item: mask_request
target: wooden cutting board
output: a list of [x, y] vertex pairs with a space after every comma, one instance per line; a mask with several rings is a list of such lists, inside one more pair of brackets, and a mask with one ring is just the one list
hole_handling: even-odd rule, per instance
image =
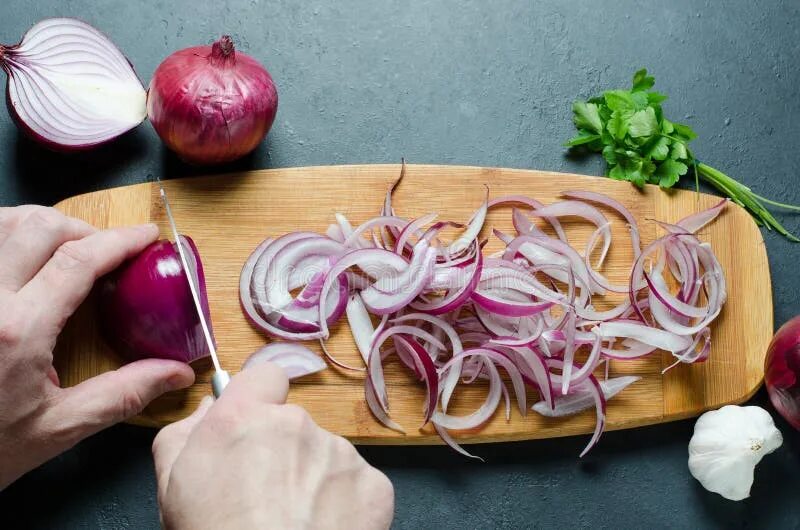
[[[261, 240], [297, 230], [324, 231], [339, 211], [355, 225], [378, 213], [388, 185], [398, 177], [400, 165], [362, 165], [279, 169], [165, 182], [179, 228], [197, 242], [204, 264], [212, 318], [223, 366], [236, 373], [248, 355], [269, 340], [248, 324], [239, 308], [238, 283], [242, 263]], [[712, 329], [712, 350], [708, 362], [677, 367], [663, 376], [660, 372], [673, 361], [669, 354], [657, 353], [643, 360], [611, 363], [611, 375], [636, 374], [643, 378], [609, 402], [607, 429], [621, 429], [695, 416], [702, 411], [747, 400], [762, 382], [765, 352], [774, 329], [770, 276], [765, 246], [760, 232], [746, 211], [732, 204], [714, 223], [702, 230], [701, 239], [710, 242], [725, 271], [730, 298]], [[673, 222], [720, 199], [687, 191], [661, 192], [656, 186], [639, 190], [629, 184], [602, 178], [538, 171], [475, 167], [408, 165], [405, 179], [394, 194], [397, 213], [409, 218], [436, 210], [442, 219], [465, 221], [483, 200], [486, 184], [494, 197], [506, 194], [527, 194], [545, 202], [556, 200], [560, 191], [573, 189], [592, 190], [609, 194], [628, 207], [639, 221], [644, 245], [658, 236], [653, 218]], [[424, 389], [394, 360], [386, 366], [391, 416], [408, 430], [405, 436], [384, 428], [370, 414], [363, 398], [363, 373], [344, 372], [333, 367], [292, 384], [289, 401], [304, 405], [321, 426], [362, 444], [417, 444], [440, 443], [430, 426], [420, 431]], [[103, 228], [145, 222], [158, 223], [165, 238], [169, 232], [157, 185], [148, 183], [75, 196], [56, 205], [59, 210]], [[99, 337], [95, 307], [90, 299], [69, 323], [58, 344], [55, 361], [63, 385], [72, 385], [120, 365], [120, 361]], [[515, 409], [507, 422], [500, 406], [495, 417], [480, 430], [458, 435], [464, 443], [545, 438], [591, 432], [595, 421], [593, 411], [566, 419], [548, 419], [531, 412], [525, 418]], [[211, 363], [205, 360], [195, 363], [197, 382], [191, 389], [166, 395], [150, 405], [134, 423], [159, 426], [186, 416], [210, 390]], [[626, 279], [633, 255], [623, 219], [609, 211], [615, 243], [603, 271], [613, 282]], [[328, 348], [341, 360], [357, 365], [361, 362], [344, 319], [334, 327]], [[453, 413], [468, 413], [481, 403], [487, 389], [476, 384], [455, 395]], [[510, 209], [491, 211], [484, 234], [494, 227], [511, 232]], [[571, 241], [583, 244], [592, 227], [578, 221], [565, 223]], [[501, 244], [493, 237], [487, 251], [499, 249]]]

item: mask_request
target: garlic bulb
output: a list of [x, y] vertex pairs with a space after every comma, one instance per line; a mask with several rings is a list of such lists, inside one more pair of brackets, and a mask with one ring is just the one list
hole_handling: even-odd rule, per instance
[[745, 407], [729, 405], [718, 410], [705, 413], [698, 419], [689, 446], [689, 458], [688, 463], [690, 472], [707, 490], [717, 493], [730, 500], [742, 500], [749, 496], [754, 477], [755, 466], [765, 455], [772, 452], [782, 445], [783, 440], [769, 413], [760, 407], [754, 406]]

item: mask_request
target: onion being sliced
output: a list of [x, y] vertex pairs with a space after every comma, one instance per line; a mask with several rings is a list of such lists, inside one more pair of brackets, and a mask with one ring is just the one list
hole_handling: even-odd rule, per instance
[[[204, 273], [198, 250], [190, 238], [181, 236], [178, 244], [163, 240], [155, 242], [104, 279], [99, 286], [99, 316], [104, 336], [119, 354], [129, 360], [148, 358], [174, 359], [188, 363], [210, 355], [187, 279], [193, 282], [207, 323], [213, 339]], [[190, 270], [184, 270], [177, 249], [177, 244], [183, 245]]]

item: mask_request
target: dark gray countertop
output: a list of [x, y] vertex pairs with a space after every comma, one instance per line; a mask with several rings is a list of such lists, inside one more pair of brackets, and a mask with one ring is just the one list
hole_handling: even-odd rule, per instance
[[[570, 101], [616, 85], [626, 86], [634, 69], [646, 65], [657, 77], [657, 88], [673, 97], [666, 105], [668, 115], [691, 124], [701, 135], [694, 145], [705, 161], [722, 168], [763, 194], [799, 204], [800, 72], [800, 5], [796, 1], [774, 2], [724, 1], [612, 2], [480, 0], [408, 1], [341, 0], [337, 2], [248, 0], [207, 2], [175, 1], [5, 0], [0, 18], [0, 41], [11, 43], [39, 18], [62, 15], [82, 17], [113, 37], [147, 83], [159, 61], [175, 49], [208, 42], [228, 31], [243, 50], [264, 61], [280, 88], [280, 109], [268, 141], [251, 157], [227, 169], [358, 163], [412, 162], [518, 167], [600, 174], [601, 160], [570, 160], [559, 145], [571, 134]], [[736, 504], [704, 491], [690, 476], [685, 462], [693, 421], [607, 434], [587, 458], [577, 459], [585, 437], [476, 447], [488, 462], [476, 465], [443, 448], [363, 448], [363, 455], [393, 478], [397, 495], [396, 528], [654, 527], [800, 528], [800, 436], [778, 418], [786, 444], [759, 464], [752, 499]], [[0, 493], [0, 512], [7, 528], [157, 528], [154, 478], [149, 451], [154, 431], [121, 425], [92, 438]], [[0, 206], [31, 202], [48, 204], [80, 192], [144, 181], [150, 174], [169, 178], [199, 173], [181, 164], [161, 146], [148, 123], [100, 151], [72, 157], [44, 152], [19, 136], [7, 115], [0, 111]], [[767, 233], [777, 324], [798, 313], [796, 264], [800, 247]], [[800, 219], [782, 216], [787, 228], [800, 233]], [[763, 391], [753, 402], [767, 407]]]

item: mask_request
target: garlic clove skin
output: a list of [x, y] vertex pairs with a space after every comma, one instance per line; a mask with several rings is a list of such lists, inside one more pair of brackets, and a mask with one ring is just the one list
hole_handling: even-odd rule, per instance
[[689, 458], [688, 463], [691, 474], [708, 490], [719, 494], [729, 500], [743, 500], [749, 496], [754, 477], [755, 466], [767, 454], [772, 452], [782, 445], [783, 440], [769, 413], [761, 407], [728, 405], [718, 410], [705, 413], [697, 421], [692, 438], [689, 444]]

